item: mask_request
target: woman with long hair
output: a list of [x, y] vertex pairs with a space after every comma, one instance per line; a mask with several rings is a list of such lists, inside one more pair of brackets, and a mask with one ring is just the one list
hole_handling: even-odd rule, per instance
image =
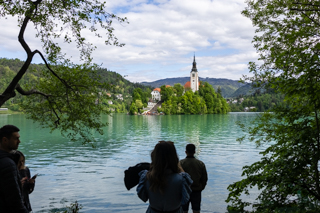
[[31, 178], [31, 176], [29, 168], [26, 166], [25, 165], [25, 157], [23, 153], [19, 151], [15, 151], [20, 155], [20, 158], [17, 166], [20, 174], [22, 186], [22, 191], [24, 204], [30, 213], [32, 210], [29, 198], [29, 194], [33, 192], [35, 185], [35, 176]]
[[179, 164], [179, 159], [173, 142], [169, 141], [160, 141], [151, 153], [151, 163], [149, 171], [145, 170], [140, 172], [140, 180], [137, 189], [138, 197], [145, 202], [149, 199], [149, 206], [146, 213], [183, 213], [181, 205], [182, 205], [188, 202], [191, 191], [190, 185], [193, 183], [189, 175], [183, 171]]

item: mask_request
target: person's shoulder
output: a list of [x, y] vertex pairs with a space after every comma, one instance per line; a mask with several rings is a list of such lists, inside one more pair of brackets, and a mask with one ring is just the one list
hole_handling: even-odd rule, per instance
[[0, 161], [3, 165], [3, 163], [15, 164], [14, 160], [13, 160], [11, 155], [9, 154], [5, 155], [3, 155], [0, 157]]
[[187, 184], [191, 185], [193, 182], [190, 175], [189, 174], [185, 172], [181, 172], [180, 174], [179, 172], [180, 177], [183, 181], [184, 182], [188, 183]]
[[195, 158], [199, 163], [203, 163], [204, 165], [204, 162], [202, 160]]
[[196, 158], [192, 158], [195, 160], [193, 162], [197, 165], [201, 167], [205, 167], [205, 166], [204, 162]]
[[183, 158], [185, 159], [181, 159], [180, 162], [181, 163], [185, 162], [187, 159], [188, 158]]
[[182, 172], [178, 173], [173, 173], [167, 176], [167, 178], [174, 182], [174, 183], [178, 184], [184, 182], [184, 180], [186, 177], [186, 175], [190, 175], [189, 174], [185, 172]]
[[3, 157], [5, 158], [1, 158], [0, 161], [0, 168], [2, 171], [4, 170], [8, 171], [11, 167], [11, 171], [12, 169], [16, 169], [17, 166], [13, 160], [9, 157]]

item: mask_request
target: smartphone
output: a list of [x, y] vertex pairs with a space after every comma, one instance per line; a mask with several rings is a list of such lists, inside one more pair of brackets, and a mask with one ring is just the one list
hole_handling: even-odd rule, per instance
[[36, 174], [32, 177], [32, 179], [36, 179], [36, 178], [38, 175], [38, 173]]

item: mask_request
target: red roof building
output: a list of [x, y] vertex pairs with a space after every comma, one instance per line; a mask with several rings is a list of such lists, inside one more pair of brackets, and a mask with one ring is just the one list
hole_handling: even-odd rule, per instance
[[190, 81], [189, 81], [185, 83], [184, 87], [185, 89], [190, 88], [191, 88], [191, 86]]

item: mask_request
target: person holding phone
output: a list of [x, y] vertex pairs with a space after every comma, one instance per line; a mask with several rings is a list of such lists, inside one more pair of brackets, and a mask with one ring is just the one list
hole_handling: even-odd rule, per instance
[[32, 210], [29, 198], [29, 194], [33, 192], [35, 185], [35, 180], [37, 176], [37, 174], [35, 175], [31, 178], [31, 176], [29, 168], [25, 166], [25, 157], [23, 153], [19, 151], [15, 151], [20, 155], [20, 158], [18, 162], [18, 169], [20, 174], [22, 187], [22, 191], [24, 204], [28, 211], [31, 212]]

